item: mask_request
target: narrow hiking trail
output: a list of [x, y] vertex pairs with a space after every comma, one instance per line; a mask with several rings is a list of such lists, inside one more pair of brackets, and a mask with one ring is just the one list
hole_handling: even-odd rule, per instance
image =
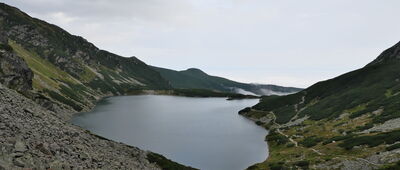
[[[273, 116], [273, 125], [274, 123], [277, 127], [276, 129], [278, 133], [284, 136], [289, 139], [290, 142], [294, 144], [295, 147], [298, 147], [305, 148], [300, 146], [299, 147], [298, 142], [291, 138], [292, 137], [284, 133], [280, 130], [281, 125], [277, 123], [276, 123], [275, 119], [276, 121], [276, 116], [274, 112], [271, 112]], [[319, 155], [324, 155], [326, 154], [322, 153], [319, 151], [313, 148], [307, 148], [313, 152], [317, 153]], [[302, 98], [304, 99], [304, 97]], [[302, 101], [304, 102], [304, 100]]]

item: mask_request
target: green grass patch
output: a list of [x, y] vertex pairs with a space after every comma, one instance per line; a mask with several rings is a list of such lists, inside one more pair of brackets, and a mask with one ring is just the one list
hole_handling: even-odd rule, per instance
[[389, 90], [386, 90], [385, 96], [388, 98], [393, 96], [393, 90], [391, 89], [387, 89]]
[[71, 106], [74, 110], [79, 111], [83, 110], [82, 109], [82, 107], [77, 104], [73, 101], [53, 91], [46, 89], [44, 89], [45, 94], [46, 93], [52, 98], [64, 104]]
[[83, 66], [84, 68], [83, 72], [80, 76], [80, 80], [84, 82], [89, 82], [93, 80], [96, 76], [96, 74], [88, 68], [89, 67], [85, 65]]
[[61, 70], [48, 61], [42, 58], [35, 53], [27, 50], [13, 41], [10, 41], [9, 43], [16, 53], [23, 58], [31, 69], [40, 74], [51, 79], [57, 79], [65, 81], [74, 82], [75, 82], [68, 73], [65, 72]]

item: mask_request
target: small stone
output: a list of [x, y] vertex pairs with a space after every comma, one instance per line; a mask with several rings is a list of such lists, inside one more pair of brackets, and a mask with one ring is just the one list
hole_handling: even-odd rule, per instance
[[79, 135], [78, 131], [77, 133], [76, 131], [75, 134], [74, 132], [72, 136], [74, 137], [78, 137]]
[[15, 146], [15, 151], [18, 152], [24, 152], [28, 150], [28, 149], [24, 142], [17, 140], [19, 141], [16, 141], [15, 145], [14, 148]]
[[11, 169], [12, 164], [12, 160], [7, 157], [3, 156], [0, 156], [0, 170], [6, 170]]
[[64, 167], [62, 162], [58, 161], [53, 161], [55, 162], [52, 162], [48, 165], [50, 165], [50, 169], [65, 169], [62, 167]]
[[15, 158], [21, 157], [25, 154], [18, 152], [16, 153], [12, 153], [11, 156]]
[[58, 146], [56, 143], [52, 143], [50, 146], [52, 152], [57, 153], [55, 152], [60, 150], [59, 144]]
[[25, 163], [20, 159], [22, 158], [17, 158], [13, 160], [14, 165], [21, 167], [25, 167]]
[[52, 155], [52, 154], [43, 143], [39, 143], [41, 144], [38, 144], [35, 148], [42, 152], [43, 153], [47, 155]]

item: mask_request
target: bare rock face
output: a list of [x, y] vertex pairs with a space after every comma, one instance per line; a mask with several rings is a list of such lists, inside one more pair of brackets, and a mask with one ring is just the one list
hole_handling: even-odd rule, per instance
[[33, 73], [24, 60], [15, 54], [10, 46], [8, 46], [8, 41], [7, 37], [4, 33], [0, 33], [0, 83], [12, 89], [22, 92], [32, 89], [32, 83]]

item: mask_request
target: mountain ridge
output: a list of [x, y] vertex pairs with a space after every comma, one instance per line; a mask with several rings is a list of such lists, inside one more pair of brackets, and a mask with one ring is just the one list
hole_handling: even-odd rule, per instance
[[[9, 40], [5, 45], [12, 48], [17, 56], [21, 57], [27, 64], [34, 74], [33, 81], [33, 89], [39, 93], [58, 103], [67, 105], [63, 108], [69, 110], [82, 111], [89, 110], [95, 103], [99, 99], [105, 96], [116, 95], [122, 95], [134, 90], [161, 89], [171, 89], [167, 81], [162, 78], [160, 74], [152, 69], [146, 64], [135, 57], [126, 58], [100, 49], [85, 39], [79, 36], [72, 35], [61, 28], [57, 26], [35, 18], [31, 18], [30, 16], [16, 8], [0, 2], [0, 32]], [[71, 115], [60, 115], [63, 117], [68, 117]]]
[[397, 43], [388, 49], [384, 51], [374, 60], [370, 63], [366, 65], [369, 66], [381, 63], [389, 62], [395, 60], [393, 61], [397, 61], [400, 60], [400, 42]]
[[242, 83], [234, 81], [224, 78], [210, 75], [200, 69], [196, 68], [190, 68], [185, 70], [179, 71], [153, 66], [151, 67], [159, 72], [164, 79], [168, 80], [173, 88], [182, 89], [206, 89], [232, 93], [238, 93], [254, 95], [284, 95], [300, 91], [300, 88], [289, 87], [285, 87], [274, 85], [269, 85], [246, 83]]

